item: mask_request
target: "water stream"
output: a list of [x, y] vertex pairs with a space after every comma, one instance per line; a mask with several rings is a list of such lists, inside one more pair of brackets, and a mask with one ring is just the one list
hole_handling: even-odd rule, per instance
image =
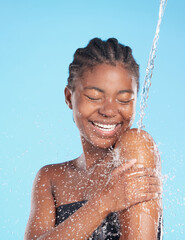
[[167, 2], [167, 0], [160, 0], [159, 14], [158, 21], [155, 34], [153, 41], [152, 47], [150, 53], [148, 62], [146, 70], [146, 74], [145, 76], [141, 94], [140, 108], [139, 115], [140, 113], [140, 118], [138, 122], [137, 123], [138, 127], [138, 131], [139, 131], [144, 127], [143, 124], [143, 119], [145, 115], [145, 109], [147, 106], [147, 100], [149, 96], [149, 89], [151, 85], [151, 80], [153, 72], [154, 66], [154, 62], [156, 55], [157, 47], [159, 36], [160, 27], [162, 19]]

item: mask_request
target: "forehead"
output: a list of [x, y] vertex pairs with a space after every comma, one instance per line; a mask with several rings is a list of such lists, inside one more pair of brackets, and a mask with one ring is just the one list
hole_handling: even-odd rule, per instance
[[135, 82], [134, 78], [130, 75], [128, 71], [120, 64], [118, 64], [114, 66], [107, 64], [101, 64], [96, 66], [91, 70], [89, 70], [85, 71], [80, 81], [80, 82], [77, 83], [83, 86], [81, 87], [93, 86], [97, 86], [103, 89], [109, 86], [120, 89], [121, 88], [125, 89], [134, 87], [133, 85]]

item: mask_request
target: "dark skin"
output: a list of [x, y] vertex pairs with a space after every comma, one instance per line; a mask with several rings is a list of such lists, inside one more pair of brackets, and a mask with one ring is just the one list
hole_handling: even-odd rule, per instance
[[[118, 212], [121, 226], [121, 235], [120, 239], [129, 240], [140, 239], [145, 240], [149, 239], [154, 240], [157, 236], [158, 219], [161, 212], [161, 202], [160, 198], [161, 188], [161, 183], [158, 175], [156, 171], [160, 172], [160, 159], [154, 142], [148, 133], [142, 131], [138, 132], [137, 129], [130, 129], [134, 119], [137, 96], [137, 88], [135, 80], [121, 64], [114, 66], [106, 64], [97, 65], [92, 71], [86, 71], [81, 79], [77, 79], [74, 92], [66, 87], [65, 92], [66, 102], [70, 109], [72, 109], [75, 122], [80, 132], [83, 151], [82, 155], [76, 159], [66, 163], [44, 166], [37, 175], [33, 186], [31, 212], [25, 234], [25, 240], [36, 239], [60, 239], [65, 240], [76, 239], [88, 239], [96, 228], [100, 225], [104, 218], [111, 212]], [[61, 205], [80, 201], [86, 199], [88, 202], [62, 223], [55, 227], [55, 208]], [[116, 151], [120, 151], [116, 166], [113, 156]]]

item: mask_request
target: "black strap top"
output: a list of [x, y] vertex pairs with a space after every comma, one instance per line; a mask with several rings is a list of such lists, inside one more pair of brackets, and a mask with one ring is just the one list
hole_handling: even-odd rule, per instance
[[[90, 240], [119, 240], [120, 236], [120, 226], [118, 218], [117, 213], [113, 212], [115, 213], [110, 213], [104, 220], [100, 226], [95, 230], [89, 239]], [[71, 215], [75, 212], [87, 202], [87, 200], [83, 200], [83, 201], [62, 205], [56, 208], [56, 218], [55, 227], [64, 221]], [[160, 216], [160, 218], [158, 230], [158, 235], [157, 240], [161, 240], [162, 238], [162, 233], [161, 229], [162, 221], [162, 216]]]

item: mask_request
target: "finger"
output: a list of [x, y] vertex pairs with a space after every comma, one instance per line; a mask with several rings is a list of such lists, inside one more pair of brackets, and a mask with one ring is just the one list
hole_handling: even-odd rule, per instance
[[132, 159], [127, 162], [121, 165], [120, 166], [113, 170], [112, 174], [115, 175], [116, 175], [122, 172], [127, 170], [133, 166], [136, 162], [136, 159]]
[[145, 176], [151, 177], [155, 177], [160, 178], [160, 175], [153, 169], [143, 169], [145, 168], [139, 169], [132, 169], [134, 168], [127, 170], [127, 172], [126, 173], [128, 177], [139, 177], [137, 178]]
[[147, 181], [146, 180], [146, 179], [133, 180], [132, 178], [132, 181], [127, 182], [126, 187], [127, 185], [126, 192], [130, 195], [131, 193], [132, 197], [137, 196], [137, 194], [146, 193], [162, 193], [162, 185], [159, 183], [161, 182], [156, 180], [156, 178], [153, 182]]
[[[158, 185], [147, 185], [149, 186], [144, 186], [139, 188], [135, 190], [136, 193], [135, 194], [138, 194], [145, 193], [143, 194], [148, 193], [156, 193], [161, 194], [162, 192], [162, 187]], [[132, 192], [134, 193], [134, 191]]]
[[133, 177], [132, 181], [130, 178], [131, 181], [137, 183], [141, 185], [141, 184], [144, 185], [161, 185], [162, 187], [162, 182], [160, 178], [156, 177], [144, 176], [139, 176], [141, 177], [135, 176], [137, 177]]
[[155, 193], [140, 193], [142, 194], [138, 194], [137, 196], [134, 197], [136, 198], [132, 198], [132, 202], [135, 204], [143, 202], [146, 202], [152, 200], [159, 199], [161, 198], [161, 194]]
[[141, 193], [139, 197], [140, 201], [145, 202], [143, 201], [148, 201], [156, 199], [159, 199], [161, 196], [161, 194], [157, 193]]
[[139, 179], [133, 179], [127, 183], [127, 186], [129, 189], [136, 190], [136, 191], [140, 189], [145, 189], [156, 188], [154, 187], [161, 189], [162, 189], [162, 185], [159, 179], [154, 179], [156, 178], [150, 179], [150, 177], [143, 177]]
[[143, 171], [147, 172], [147, 173], [152, 175], [157, 173], [157, 170], [154, 168], [147, 168], [143, 166], [144, 167], [138, 167], [137, 163], [130, 171], [130, 172], [134, 172]]
[[161, 194], [162, 192], [162, 186], [158, 185], [149, 185], [148, 190], [150, 193], [156, 193]]

